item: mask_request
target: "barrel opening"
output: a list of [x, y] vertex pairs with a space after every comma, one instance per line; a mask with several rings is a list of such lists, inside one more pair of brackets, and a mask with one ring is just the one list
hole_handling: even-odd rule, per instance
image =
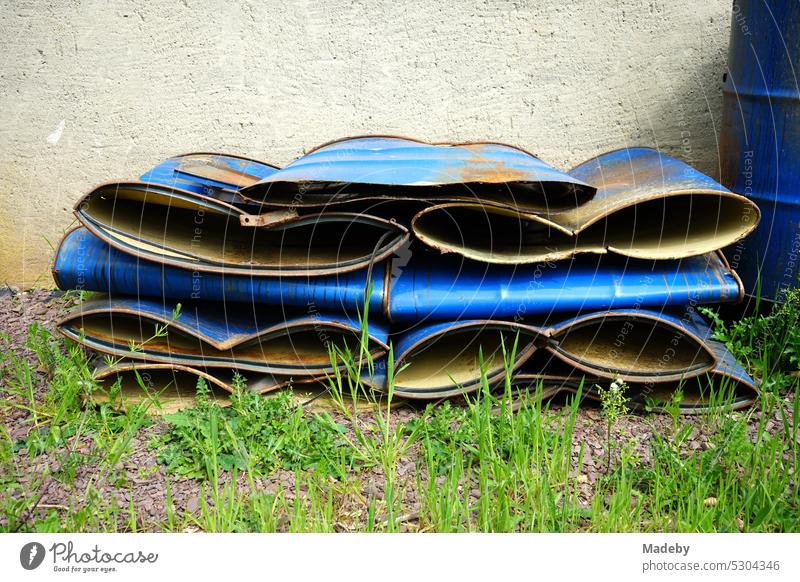
[[756, 395], [753, 387], [732, 377], [722, 374], [702, 374], [679, 382], [653, 383], [632, 386], [631, 401], [637, 407], [647, 407], [653, 409], [661, 409], [675, 403], [686, 413], [697, 412], [712, 409], [722, 409], [727, 406], [736, 409], [746, 407], [752, 403]]
[[[99, 402], [107, 399], [109, 390], [119, 381], [119, 393], [117, 400], [121, 406], [136, 404], [154, 398], [165, 413], [197, 406], [197, 388], [202, 376], [186, 370], [163, 368], [150, 368], [143, 366], [136, 369], [125, 369], [108, 372], [96, 380], [103, 388], [92, 396]], [[208, 398], [223, 407], [230, 405], [229, 392], [213, 381], [204, 379], [208, 392]], [[142, 384], [146, 390], [142, 390]]]
[[116, 242], [138, 250], [155, 252], [168, 257], [205, 261], [212, 264], [246, 267], [266, 267], [291, 270], [357, 263], [372, 255], [379, 242], [378, 253], [384, 253], [405, 236], [404, 230], [388, 222], [364, 217], [345, 216], [307, 217], [272, 228], [256, 228], [240, 225], [240, 214], [212, 204], [206, 204], [161, 192], [124, 186], [96, 190], [78, 210]]
[[743, 197], [710, 193], [689, 193], [672, 195], [638, 203], [616, 211], [584, 228], [579, 227], [575, 236], [565, 227], [544, 217], [532, 215], [520, 217], [512, 212], [473, 205], [437, 205], [418, 214], [414, 221], [414, 230], [418, 237], [431, 246], [447, 252], [458, 252], [470, 258], [487, 262], [511, 264], [566, 258], [578, 253], [604, 253], [608, 250], [632, 257], [651, 259], [672, 259], [704, 254], [735, 243], [754, 228], [759, 218], [758, 209]]
[[690, 374], [711, 368], [715, 362], [714, 357], [703, 344], [680, 329], [656, 320], [631, 317], [622, 318], [605, 317], [591, 319], [568, 328], [554, 336], [552, 346], [556, 353], [569, 362], [586, 370], [601, 372], [607, 375], [618, 374], [625, 378], [664, 376]]
[[588, 236], [591, 241], [604, 240], [609, 250], [633, 257], [652, 259], [672, 259], [698, 255], [717, 250], [734, 243], [755, 227], [758, 219], [758, 211], [753, 204], [742, 197], [712, 193], [688, 193], [663, 197], [636, 204], [618, 211], [580, 232], [578, 236], [579, 241]]
[[525, 220], [512, 213], [503, 212], [486, 207], [466, 206], [444, 206], [433, 208], [418, 215], [414, 223], [414, 230], [418, 237], [432, 247], [449, 252], [458, 252], [470, 258], [489, 262], [510, 264], [568, 257], [575, 252], [576, 239], [545, 220]]
[[[581, 378], [576, 376], [554, 376], [542, 374], [515, 374], [512, 380], [512, 387], [519, 391], [523, 391], [530, 396], [540, 392], [543, 399], [548, 398], [562, 392], [574, 394], [578, 392], [582, 385]], [[494, 394], [501, 394], [505, 387], [501, 385], [494, 390]]]
[[371, 258], [380, 258], [407, 238], [407, 230], [394, 223], [365, 216], [331, 214], [305, 218], [296, 222], [281, 226], [273, 233], [265, 230], [258, 234], [270, 244], [271, 258], [282, 268], [323, 267], [327, 265], [347, 266], [362, 262]]
[[368, 200], [379, 200], [415, 202], [458, 202], [489, 205], [528, 212], [541, 212], [570, 209], [584, 203], [593, 197], [595, 188], [578, 184], [557, 182], [525, 182], [489, 183], [477, 182], [435, 185], [412, 184], [403, 186], [378, 184], [323, 182], [289, 182], [271, 181], [243, 189], [242, 194], [257, 203], [297, 207], [322, 207]]
[[[142, 388], [138, 378], [150, 394], [157, 395], [161, 394], [172, 395], [182, 398], [195, 398], [198, 384], [202, 377], [189, 371], [174, 369], [149, 369], [145, 367], [135, 371], [133, 369], [115, 372], [101, 379], [104, 386], [112, 386], [116, 381], [120, 381], [120, 386], [123, 393], [141, 392]], [[227, 400], [229, 393], [214, 382], [204, 379], [210, 392], [210, 397], [215, 400]], [[139, 378], [135, 375], [138, 371]]]
[[[456, 387], [461, 384], [466, 388], [479, 382], [481, 378], [481, 368], [479, 355], [482, 349], [483, 357], [483, 367], [489, 380], [504, 371], [505, 365], [503, 345], [509, 358], [516, 336], [516, 330], [483, 327], [479, 330], [468, 328], [444, 333], [422, 343], [403, 356], [397, 363], [397, 367], [406, 366], [397, 375], [395, 382], [399, 390], [432, 390]], [[521, 336], [517, 354], [518, 359], [532, 348], [524, 345], [525, 341]]]
[[[240, 363], [259, 364], [285, 368], [300, 372], [304, 369], [330, 370], [330, 347], [334, 345], [342, 349], [346, 348], [357, 353], [360, 339], [358, 332], [329, 327], [290, 329], [283, 333], [272, 334], [267, 337], [257, 338], [230, 349], [218, 349], [172, 325], [165, 325], [133, 314], [109, 313], [87, 315], [63, 327], [75, 340], [84, 337], [84, 342], [90, 346], [119, 355], [152, 357], [158, 360], [217, 363], [233, 360]], [[384, 350], [380, 347], [372, 345], [371, 350], [375, 357], [382, 355]], [[130, 352], [132, 344], [136, 351]], [[163, 333], [157, 333], [159, 326]]]

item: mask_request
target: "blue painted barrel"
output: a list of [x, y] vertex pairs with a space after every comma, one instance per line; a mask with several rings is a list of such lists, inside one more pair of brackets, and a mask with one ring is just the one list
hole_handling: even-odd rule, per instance
[[727, 73], [724, 74], [724, 107], [721, 130], [721, 182], [730, 189], [754, 200], [761, 210], [761, 221], [755, 233], [725, 251], [733, 267], [739, 272], [749, 296], [756, 295], [760, 275], [760, 296], [765, 299], [781, 301], [787, 289], [797, 286], [800, 261], [800, 84], [800, 3], [796, 0], [734, 0]]

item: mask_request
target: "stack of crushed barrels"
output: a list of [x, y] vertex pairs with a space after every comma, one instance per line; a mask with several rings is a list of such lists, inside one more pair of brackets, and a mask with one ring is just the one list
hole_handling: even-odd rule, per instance
[[81, 226], [64, 235], [52, 270], [58, 287], [103, 293], [83, 303], [60, 322], [61, 333], [98, 353], [97, 380], [156, 392], [173, 388], [190, 399], [199, 376], [222, 394], [233, 389], [235, 374], [245, 378], [247, 389], [262, 393], [345, 375], [372, 390], [410, 399], [436, 399], [473, 393], [483, 386], [533, 390], [545, 397], [582, 387], [584, 397], [597, 397], [597, 388], [622, 379], [632, 406], [656, 409], [675, 401], [684, 412], [704, 410], [728, 394], [736, 407], [748, 406], [758, 394], [754, 382], [712, 333], [697, 307], [741, 300], [742, 285], [720, 251], [748, 235], [757, 225], [760, 211], [753, 203], [678, 160], [648, 148], [623, 149], [598, 156], [563, 173], [522, 149], [498, 143], [431, 144], [407, 138], [376, 136], [341, 139], [318, 147], [281, 169], [255, 160], [214, 153], [188, 154], [167, 160], [135, 181], [103, 184], [84, 196], [74, 209]]

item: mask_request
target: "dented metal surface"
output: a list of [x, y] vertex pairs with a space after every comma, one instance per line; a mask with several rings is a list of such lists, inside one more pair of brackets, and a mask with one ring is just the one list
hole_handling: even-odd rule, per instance
[[594, 189], [585, 183], [550, 166], [528, 152], [506, 144], [490, 143], [433, 144], [407, 138], [384, 136], [364, 136], [343, 139], [320, 146], [254, 185], [242, 189], [242, 195], [252, 200], [272, 205], [323, 206], [357, 200], [392, 198], [439, 200], [481, 201], [485, 203], [511, 208], [526, 208], [531, 211], [546, 211], [550, 206], [571, 207], [593, 196]]
[[[469, 320], [420, 325], [395, 339], [395, 369], [403, 369], [395, 377], [394, 394], [414, 399], [435, 399], [470, 393], [480, 388], [483, 375], [490, 386], [504, 379], [506, 370], [511, 370], [515, 383], [531, 380], [586, 377], [596, 384], [620, 380], [635, 384], [638, 396], [643, 397], [643, 387], [652, 386], [648, 392], [663, 395], [681, 382], [709, 374], [732, 377], [745, 388], [754, 388], [754, 384], [723, 345], [711, 339], [710, 329], [693, 308], [682, 311], [662, 312], [640, 309], [616, 310], [584, 314], [551, 324], [546, 319], [556, 320], [557, 316], [537, 321]], [[386, 379], [380, 373], [369, 379], [370, 384], [380, 386]]]
[[92, 374], [99, 387], [92, 395], [92, 400], [99, 403], [108, 402], [121, 408], [133, 405], [145, 406], [149, 413], [164, 414], [171, 414], [183, 409], [198, 406], [197, 385], [200, 381], [205, 382], [208, 389], [206, 398], [221, 407], [230, 406], [231, 402], [229, 396], [233, 389], [229, 382], [208, 371], [176, 364], [157, 364], [141, 362], [120, 362], [112, 366], [99, 363]]
[[[370, 273], [369, 311], [386, 314], [400, 327], [408, 321], [519, 318], [554, 312], [585, 311], [639, 306], [657, 309], [684, 305], [735, 302], [741, 298], [741, 288], [735, 275], [718, 253], [678, 261], [663, 262], [619, 260], [612, 257], [518, 268], [473, 264], [450, 258], [433, 259], [415, 254], [405, 266], [377, 263]], [[57, 251], [53, 274], [60, 289], [78, 288], [114, 294], [226, 302], [293, 307], [313, 306], [318, 310], [353, 312], [365, 302], [368, 270], [364, 270], [326, 277], [254, 277], [195, 272], [164, 265], [128, 254], [111, 247], [84, 229], [76, 229], [66, 235]]]
[[[153, 300], [126, 298], [109, 298], [85, 302], [58, 323], [58, 330], [67, 337], [95, 351], [129, 359], [178, 364], [208, 368], [233, 368], [268, 374], [307, 376], [327, 375], [333, 372], [330, 354], [330, 346], [357, 345], [361, 335], [361, 323], [350, 318], [320, 313], [306, 314], [277, 313], [273, 310], [255, 310], [216, 304], [182, 304], [179, 310], [176, 304]], [[366, 335], [372, 357], [379, 358], [387, 352], [388, 328], [371, 318]]]
[[549, 337], [545, 348], [558, 358], [577, 369], [607, 380], [619, 379], [627, 382], [646, 381], [676, 381], [710, 371], [715, 366], [716, 356], [706, 343], [710, 336], [710, 329], [697, 316], [693, 308], [683, 312], [666, 312], [639, 308], [602, 311], [582, 314], [547, 328], [544, 332]]
[[711, 253], [704, 256], [672, 261], [633, 261], [610, 256], [598, 258], [579, 258], [569, 262], [548, 262], [537, 265], [513, 267], [475, 264], [450, 257], [427, 257], [415, 255], [392, 281], [387, 297], [389, 318], [394, 322], [414, 322], [430, 320], [455, 320], [466, 318], [518, 319], [553, 312], [586, 311], [606, 309], [618, 309], [636, 306], [657, 309], [693, 304], [737, 302], [742, 296], [741, 284], [720, 254]]
[[[713, 403], [712, 392], [718, 399], [722, 396], [730, 395], [730, 410], [740, 410], [752, 406], [758, 397], [758, 388], [753, 380], [738, 363], [736, 368], [726, 367], [716, 367], [703, 375], [670, 382], [655, 384], [636, 382], [629, 382], [626, 394], [630, 399], [626, 404], [632, 410], [644, 412], [664, 412], [676, 404], [681, 414], [702, 414], [720, 408]], [[597, 386], [608, 386], [609, 380], [601, 378], [594, 378], [576, 371], [574, 375], [562, 376], [523, 372], [514, 375], [515, 397], [532, 397], [538, 393], [542, 399], [548, 399], [564, 393], [576, 394], [580, 390], [582, 397], [599, 403], [601, 399]], [[517, 393], [520, 388], [527, 388], [524, 394]], [[676, 401], [675, 394], [680, 394], [681, 398]]]
[[[523, 150], [498, 143], [434, 144], [387, 136], [347, 138], [318, 147], [281, 170], [249, 160], [218, 154], [192, 154], [168, 160], [148, 173], [150, 182], [101, 185], [79, 202], [74, 211], [84, 226], [67, 233], [57, 251], [53, 274], [60, 288], [108, 292], [112, 297], [85, 304], [58, 324], [62, 333], [95, 351], [123, 358], [117, 367], [97, 375], [140, 389], [143, 371], [174, 382], [178, 400], [192, 400], [192, 381], [202, 378], [223, 392], [231, 390], [234, 371], [252, 375], [250, 389], [263, 393], [297, 382], [318, 383], [339, 370], [329, 350], [344, 345], [357, 354], [364, 308], [371, 312], [367, 333], [371, 364], [361, 368], [365, 385], [385, 391], [389, 345], [394, 344], [394, 395], [412, 399], [437, 399], [475, 392], [484, 380], [495, 389], [510, 371], [516, 391], [544, 381], [543, 397], [582, 388], [586, 397], [597, 398], [596, 385], [622, 379], [633, 388], [633, 407], [663, 406], [678, 388], [684, 389], [680, 409], [690, 412], [708, 409], [707, 384], [731, 384], [736, 408], [752, 402], [756, 385], [697, 315], [695, 305], [739, 301], [743, 294], [741, 282], [718, 249], [745, 236], [758, 222], [758, 208], [691, 167], [649, 148], [635, 148], [603, 154], [564, 174]], [[411, 243], [410, 227], [423, 244]], [[422, 244], [451, 254], [442, 257]], [[240, 204], [244, 197], [260, 206]]]
[[380, 313], [385, 299], [386, 263], [378, 263], [370, 270], [366, 269], [322, 277], [256, 277], [245, 275], [206, 273], [166, 265], [125, 253], [109, 245], [83, 227], [66, 233], [57, 250], [53, 270], [54, 281], [62, 289], [79, 289], [123, 296], [148, 297], [165, 300], [219, 302], [227, 304], [243, 304], [250, 309], [271, 306], [351, 313], [364, 306], [368, 285], [372, 291], [369, 297], [369, 310]]
[[[101, 384], [108, 387], [120, 379], [122, 392], [138, 391], [143, 387], [154, 397], [163, 396], [165, 391], [173, 393], [179, 398], [194, 401], [197, 379], [202, 378], [212, 387], [212, 397], [217, 396], [216, 400], [225, 400], [225, 395], [220, 395], [216, 388], [230, 394], [235, 391], [235, 375], [239, 372], [231, 368], [207, 368], [176, 363], [161, 363], [127, 360], [119, 360], [110, 365], [99, 361], [93, 371], [93, 378]], [[263, 394], [286, 387], [299, 380], [308, 381], [315, 381], [319, 379], [303, 377], [296, 380], [290, 376], [285, 376], [247, 372], [241, 378], [247, 382], [246, 387], [248, 391]], [[188, 382], [181, 382], [180, 375], [189, 376]]]
[[166, 186], [186, 190], [226, 202], [237, 204], [248, 204], [247, 200], [238, 193], [239, 189], [253, 184], [269, 176], [279, 170], [277, 166], [243, 157], [227, 154], [202, 152], [185, 154], [167, 159], [140, 176], [140, 182]]
[[[395, 369], [402, 369], [395, 377], [394, 393], [407, 398], [418, 399], [441, 398], [474, 392], [480, 387], [482, 368], [487, 380], [492, 385], [504, 376], [506, 369], [515, 370], [536, 350], [536, 342], [541, 330], [514, 322], [498, 320], [463, 320], [459, 321], [421, 325], [396, 338], [394, 343]], [[516, 340], [518, 344], [513, 361], [507, 361]]]
[[145, 406], [150, 414], [171, 414], [183, 409], [198, 406], [197, 387], [200, 380], [204, 381], [208, 389], [205, 397], [222, 408], [231, 405], [230, 395], [243, 383], [248, 391], [263, 395], [269, 395], [283, 388], [314, 386], [323, 379], [311, 377], [292, 377], [257, 373], [231, 369], [194, 367], [172, 363], [168, 364], [125, 360], [120, 360], [109, 366], [104, 363], [97, 363], [93, 375], [100, 387], [92, 395], [93, 402], [107, 402], [121, 408], [137, 404]]
[[682, 162], [650, 148], [630, 148], [602, 154], [570, 170], [570, 175], [597, 188], [593, 198], [573, 208], [555, 209], [536, 214], [519, 209], [494, 208], [486, 204], [460, 203], [437, 204], [422, 210], [413, 218], [412, 227], [416, 237], [441, 252], [453, 252], [478, 261], [503, 264], [523, 264], [565, 259], [584, 253], [602, 254], [611, 253], [633, 258], [661, 260], [696, 256], [721, 249], [742, 239], [755, 229], [759, 219], [759, 209], [745, 197], [732, 193], [714, 180]]
[[75, 215], [87, 229], [111, 245], [130, 254], [169, 265], [206, 273], [243, 274], [258, 276], [296, 276], [323, 275], [359, 269], [386, 258], [409, 240], [409, 230], [395, 222], [362, 214], [331, 212], [298, 217], [290, 211], [283, 210], [263, 227], [252, 227], [248, 223], [260, 220], [232, 205], [198, 194], [165, 186], [130, 182], [105, 184], [88, 193], [75, 207]]
[[[702, 341], [702, 349], [713, 355], [713, 365], [709, 368], [687, 374], [677, 378], [658, 374], [645, 378], [634, 378], [626, 381], [628, 388], [625, 395], [630, 398], [628, 406], [635, 410], [663, 411], [667, 407], [676, 404], [683, 414], [697, 414], [707, 412], [722, 402], [728, 402], [732, 409], [737, 410], [751, 406], [758, 397], [759, 391], [757, 384], [748, 374], [723, 343], [711, 338], [709, 326], [695, 313], [688, 311], [682, 313], [662, 315], [689, 327]], [[517, 388], [527, 388], [529, 395], [538, 393], [544, 400], [565, 392], [576, 394], [580, 388], [582, 396], [600, 402], [598, 386], [606, 387], [615, 379], [606, 374], [600, 376], [585, 368], [573, 368], [563, 360], [550, 353], [538, 351], [535, 358], [529, 359], [513, 377], [512, 381]], [[670, 358], [670, 352], [664, 351], [663, 358]]]

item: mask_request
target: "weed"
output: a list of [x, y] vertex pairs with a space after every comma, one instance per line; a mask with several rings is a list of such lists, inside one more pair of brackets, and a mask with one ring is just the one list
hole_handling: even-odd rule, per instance
[[774, 304], [769, 314], [763, 315], [756, 314], [726, 323], [714, 310], [707, 308], [699, 308], [703, 313], [712, 319], [714, 326], [713, 338], [723, 342], [740, 361], [744, 362], [747, 369], [761, 380], [761, 389], [767, 391], [777, 391], [791, 384], [790, 373], [800, 371], [800, 289], [792, 289], [786, 293], [784, 304]]
[[197, 388], [198, 394], [196, 407], [183, 410], [165, 417], [170, 429], [151, 443], [152, 448], [158, 449], [158, 461], [166, 465], [169, 472], [186, 477], [208, 479], [215, 483], [220, 471], [230, 472], [251, 470], [258, 474], [267, 475], [275, 469], [302, 470], [312, 468], [339, 477], [355, 463], [343, 438], [345, 428], [335, 423], [329, 414], [303, 415], [302, 407], [294, 402], [289, 392], [283, 392], [267, 398], [241, 388], [231, 397], [231, 407], [223, 408], [207, 397], [208, 389], [201, 378]]
[[[30, 326], [26, 347], [37, 357], [38, 370], [31, 366], [24, 353], [4, 352], [8, 364], [4, 371], [4, 389], [11, 397], [0, 402], [0, 411], [21, 410], [27, 414], [28, 433], [22, 439], [2, 445], [17, 453], [24, 451], [31, 458], [47, 453], [52, 455], [54, 468], [33, 476], [24, 491], [14, 493], [17, 484], [12, 481], [6, 488], [0, 504], [0, 522], [10, 531], [17, 531], [30, 527], [34, 529], [41, 527], [38, 520], [41, 486], [51, 474], [71, 489], [76, 499], [83, 500], [83, 509], [58, 516], [64, 528], [69, 532], [69, 522], [79, 529], [90, 523], [99, 523], [100, 518], [92, 512], [98, 507], [95, 483], [113, 478], [129, 449], [130, 442], [139, 430], [150, 422], [146, 415], [147, 403], [131, 407], [123, 412], [116, 410], [114, 401], [95, 406], [92, 396], [97, 387], [92, 376], [92, 368], [83, 349], [76, 344], [56, 338], [51, 332], [37, 324]], [[80, 492], [73, 487], [76, 473], [80, 465], [93, 462], [98, 468]], [[78, 445], [87, 438], [95, 441], [90, 456], [77, 452]], [[43, 394], [37, 394], [40, 373], [48, 378], [48, 390]], [[108, 516], [119, 514], [117, 508], [104, 507], [102, 512]], [[19, 478], [13, 459], [11, 465], [7, 464], [7, 472]], [[51, 512], [46, 519], [51, 521], [55, 518]]]
[[628, 414], [629, 410], [626, 404], [630, 399], [624, 395], [628, 388], [627, 384], [620, 379], [615, 379], [608, 388], [596, 384], [595, 388], [600, 398], [601, 403], [602, 413], [606, 421], [607, 464], [607, 472], [611, 471], [613, 447], [612, 432], [616, 424], [621, 416]]

